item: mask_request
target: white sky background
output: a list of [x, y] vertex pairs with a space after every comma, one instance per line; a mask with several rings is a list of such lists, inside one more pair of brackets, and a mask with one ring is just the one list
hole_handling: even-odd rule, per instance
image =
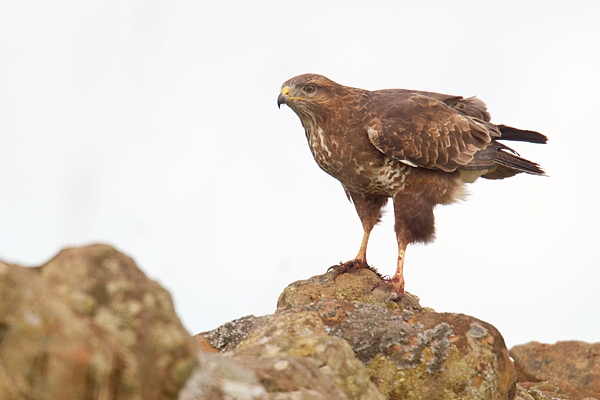
[[[502, 181], [477, 181], [467, 202], [436, 209], [437, 239], [433, 245], [409, 247], [405, 266], [406, 290], [421, 297], [421, 304], [442, 311], [470, 314], [498, 327], [509, 346], [533, 340], [552, 343], [558, 340], [600, 341], [600, 257], [597, 156], [599, 145], [598, 106], [600, 55], [599, 1], [407, 2], [278, 1], [260, 2], [113, 1], [0, 2], [0, 259], [32, 266], [42, 264], [64, 247], [107, 241], [132, 257], [145, 272], [171, 290], [181, 319], [192, 334], [245, 315], [273, 313], [280, 291], [291, 282], [325, 272], [328, 266], [355, 256], [362, 234], [361, 223], [338, 182], [321, 171], [311, 157], [299, 119], [288, 107], [277, 110], [276, 99], [282, 82], [299, 73], [317, 72], [345, 85], [373, 89], [400, 87], [479, 97], [487, 103], [494, 122], [540, 131], [550, 137], [549, 145], [513, 144], [522, 155], [543, 165], [551, 178], [522, 175]], [[395, 272], [396, 249], [391, 211], [372, 235], [368, 261], [386, 275]]]

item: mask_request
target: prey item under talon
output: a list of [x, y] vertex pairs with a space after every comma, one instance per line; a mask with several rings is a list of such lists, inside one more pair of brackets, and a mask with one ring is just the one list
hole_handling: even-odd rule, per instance
[[381, 285], [390, 289], [391, 296], [401, 300], [404, 293], [403, 271], [406, 248], [412, 243], [433, 241], [434, 236], [434, 206], [441, 204], [450, 204], [465, 197], [465, 185], [481, 178], [497, 180], [523, 173], [545, 175], [539, 165], [521, 157], [501, 140], [546, 143], [547, 138], [539, 133], [491, 123], [491, 117], [484, 102], [474, 97], [467, 98], [430, 92], [400, 89], [391, 89], [372, 91], [343, 86], [323, 76], [315, 74], [304, 74], [290, 79], [283, 84], [276, 104], [289, 106], [300, 118], [314, 159], [323, 170], [341, 182], [349, 200], [353, 202], [363, 227], [363, 238], [355, 260], [333, 267], [335, 276], [366, 265], [366, 251], [370, 233], [381, 217], [381, 208], [392, 198], [398, 255], [395, 275]]

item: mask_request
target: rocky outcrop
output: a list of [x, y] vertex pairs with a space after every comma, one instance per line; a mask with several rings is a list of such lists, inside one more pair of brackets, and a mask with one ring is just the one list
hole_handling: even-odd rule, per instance
[[[511, 349], [512, 362], [501, 335], [492, 325], [464, 314], [440, 313], [420, 306], [418, 297], [407, 293], [401, 303], [389, 302], [387, 293], [372, 288], [380, 281], [377, 275], [365, 269], [334, 278], [329, 273], [290, 284], [279, 297], [276, 314], [258, 317], [248, 316], [228, 323], [212, 331], [195, 335], [202, 352], [201, 361], [210, 356], [210, 380], [205, 369], [199, 368], [184, 390], [184, 400], [204, 398], [269, 399], [435, 399], [598, 400], [597, 383], [600, 378], [598, 346], [579, 342], [559, 343], [553, 346], [532, 343]], [[236, 371], [234, 375], [224, 374], [224, 362]], [[208, 388], [215, 397], [205, 397]], [[210, 382], [209, 386], [197, 384], [201, 381]], [[246, 388], [232, 394], [231, 389]]]
[[28, 268], [0, 263], [0, 396], [2, 400], [23, 399], [174, 399], [197, 363], [195, 345], [175, 314], [169, 293], [144, 275], [131, 259], [107, 245], [95, 245], [64, 250], [48, 263], [37, 268]]
[[280, 400], [415, 399], [600, 400], [600, 343], [565, 342], [549, 345], [532, 342], [507, 350], [500, 333], [488, 323], [463, 314], [439, 313], [420, 305], [418, 297], [407, 293], [401, 303], [387, 301], [389, 294], [375, 287], [380, 278], [367, 269], [334, 277], [329, 273], [291, 284], [281, 293], [275, 314], [256, 317], [246, 316], [190, 338], [175, 314], [169, 293], [146, 277], [129, 257], [104, 244], [64, 250], [42, 267], [30, 268], [0, 263], [0, 399], [81, 399]]
[[[501, 335], [494, 327], [484, 322], [462, 314], [438, 313], [420, 307], [417, 297], [407, 294], [403, 304], [386, 302], [386, 295], [371, 290], [378, 279], [371, 271], [363, 270], [340, 276], [334, 282], [329, 274], [294, 283], [284, 290], [278, 302], [279, 309], [274, 315], [256, 318], [250, 317], [234, 321], [216, 330], [197, 335], [204, 347], [223, 351], [230, 360], [253, 371], [271, 398], [381, 399], [513, 399], [516, 388], [514, 370]], [[315, 390], [324, 397], [310, 397], [307, 393]], [[351, 298], [360, 298], [362, 302], [353, 302]]]
[[517, 388], [515, 400], [598, 400], [597, 394], [589, 392], [583, 389], [565, 383], [547, 382], [521, 382], [517, 384]]
[[381, 281], [379, 277], [371, 271], [366, 269], [360, 269], [353, 273], [342, 274], [333, 280], [333, 273], [328, 273], [292, 283], [285, 288], [279, 297], [277, 303], [277, 311], [290, 309], [304, 305], [329, 300], [350, 301], [369, 304], [377, 304], [392, 309], [408, 309], [416, 311], [434, 311], [430, 309], [424, 309], [420, 306], [418, 297], [406, 292], [400, 303], [388, 301], [389, 293], [380, 290], [376, 287]]
[[510, 351], [514, 363], [518, 381], [522, 390], [518, 390], [523, 400], [530, 400], [523, 394], [536, 395], [535, 399], [583, 399], [600, 398], [600, 343], [591, 344], [578, 341], [564, 341], [552, 345], [533, 342], [513, 347]]
[[201, 352], [198, 354], [199, 364], [181, 392], [179, 396], [179, 400], [201, 400], [205, 399], [214, 400], [224, 399], [249, 400], [265, 400], [270, 398], [266, 390], [260, 382], [255, 372], [219, 354], [213, 354]]

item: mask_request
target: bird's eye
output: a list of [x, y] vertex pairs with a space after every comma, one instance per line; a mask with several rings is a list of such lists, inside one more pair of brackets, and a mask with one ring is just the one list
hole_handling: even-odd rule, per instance
[[317, 86], [310, 84], [308, 85], [307, 85], [303, 88], [304, 92], [308, 93], [309, 94], [315, 92]]

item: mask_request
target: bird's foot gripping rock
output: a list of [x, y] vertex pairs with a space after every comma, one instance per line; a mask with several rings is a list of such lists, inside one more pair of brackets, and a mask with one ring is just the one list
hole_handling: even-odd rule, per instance
[[375, 268], [368, 265], [365, 261], [358, 259], [354, 259], [344, 263], [340, 262], [340, 264], [329, 267], [327, 271], [333, 273], [333, 280], [335, 280], [339, 275], [347, 273], [355, 272], [359, 269], [367, 269], [375, 273], [381, 280], [386, 280]]
[[383, 291], [387, 293], [389, 301], [401, 301], [404, 296], [404, 282], [394, 278], [382, 278], [382, 281], [373, 286], [372, 290], [378, 289]]

